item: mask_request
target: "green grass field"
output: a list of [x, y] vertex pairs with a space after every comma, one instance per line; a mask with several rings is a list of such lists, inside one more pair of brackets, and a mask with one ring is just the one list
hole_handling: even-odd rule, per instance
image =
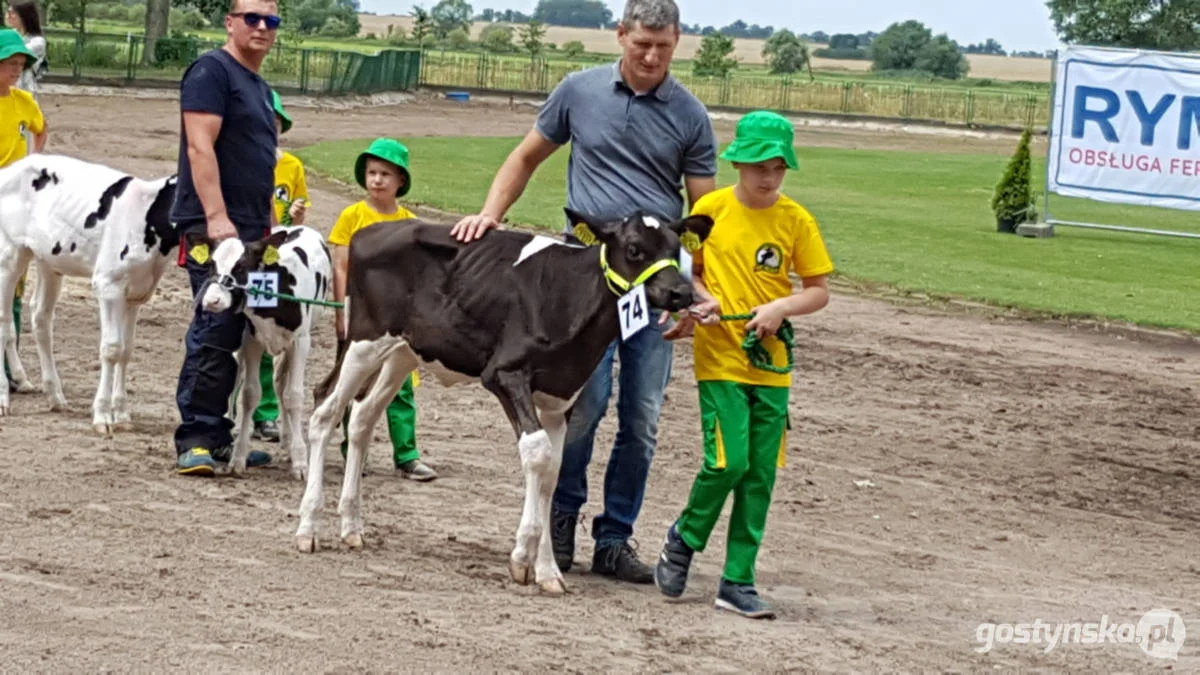
[[[784, 191], [808, 207], [818, 219], [840, 275], [853, 280], [1061, 315], [1109, 318], [1151, 326], [1200, 330], [1200, 277], [1195, 270], [1200, 241], [1059, 227], [1054, 238], [1037, 240], [996, 233], [988, 201], [1007, 161], [1007, 156], [800, 148], [801, 171], [790, 175]], [[518, 138], [405, 138], [413, 154], [414, 187], [407, 201], [461, 213], [475, 212], [483, 203], [493, 175]], [[564, 148], [542, 167], [508, 218], [514, 222], [558, 229], [562, 224], [567, 153]], [[1123, 208], [1076, 200], [1054, 198], [1055, 217], [1200, 232], [1192, 213], [1137, 207]], [[297, 151], [310, 169], [353, 185], [353, 160], [369, 141], [327, 142]], [[737, 173], [722, 165], [719, 185], [732, 184]], [[1040, 157], [1035, 166], [1035, 184], [1044, 182], [1044, 163]]]

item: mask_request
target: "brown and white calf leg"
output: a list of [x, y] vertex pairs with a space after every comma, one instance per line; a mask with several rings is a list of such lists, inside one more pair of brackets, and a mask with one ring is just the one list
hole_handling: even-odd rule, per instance
[[379, 375], [365, 397], [353, 406], [348, 425], [348, 447], [342, 491], [338, 509], [341, 519], [341, 538], [350, 548], [361, 548], [363, 544], [364, 521], [362, 515], [361, 478], [366, 457], [373, 435], [373, 430], [389, 404], [393, 400], [408, 376], [417, 366], [416, 358], [409, 349], [398, 349], [388, 356]]
[[53, 351], [53, 329], [55, 309], [63, 283], [63, 276], [43, 265], [38, 265], [38, 278], [32, 315], [32, 324], [40, 365], [44, 392], [49, 399], [50, 409], [55, 412], [65, 410], [68, 406], [57, 369]]
[[121, 430], [132, 430], [132, 421], [128, 401], [126, 383], [126, 375], [128, 371], [128, 366], [133, 349], [137, 318], [142, 303], [133, 303], [126, 301], [123, 323], [120, 327], [121, 331], [119, 342], [120, 348], [114, 369], [113, 382], [113, 392], [111, 401], [112, 415], [116, 429]]
[[100, 377], [93, 405], [93, 427], [96, 432], [103, 435], [116, 431], [116, 422], [113, 400], [117, 364], [124, 349], [122, 338], [127, 309], [123, 289], [114, 287], [97, 289], [100, 309], [101, 330], [99, 350], [100, 362]]
[[275, 386], [280, 396], [281, 417], [280, 438], [281, 445], [288, 449], [291, 465], [291, 475], [298, 480], [303, 480], [307, 474], [308, 449], [303, 430], [303, 414], [305, 399], [305, 384], [306, 366], [311, 346], [311, 337], [306, 333], [296, 336], [292, 346], [276, 359]]
[[[562, 462], [563, 449], [567, 428], [566, 411], [554, 411], [542, 410], [540, 418], [550, 442], [550, 459], [540, 478], [537, 507], [538, 516], [544, 524], [538, 544], [535, 566], [536, 576], [543, 589], [554, 594], [563, 593], [567, 589], [553, 553], [551, 530], [549, 523], [551, 504]], [[548, 584], [542, 582], [543, 579], [557, 579], [561, 588], [554, 588], [552, 583]]]
[[[19, 358], [16, 341], [17, 334], [13, 321], [12, 306], [17, 283], [22, 272], [27, 269], [32, 254], [27, 250], [17, 251], [0, 240], [0, 355], [3, 355], [9, 367], [18, 392], [23, 393], [35, 391]], [[6, 381], [0, 388], [0, 417], [9, 413], [9, 393]]]
[[226, 470], [235, 476], [240, 476], [245, 473], [249, 451], [250, 439], [253, 427], [252, 415], [261, 399], [262, 394], [261, 383], [258, 374], [264, 351], [263, 344], [256, 339], [246, 338], [241, 348], [238, 368], [242, 371], [241, 380], [241, 392], [238, 398], [237, 418], [239, 423], [238, 432], [234, 440], [231, 456]]
[[396, 346], [403, 343], [399, 338], [387, 337], [372, 341], [357, 341], [350, 344], [341, 362], [339, 374], [334, 388], [314, 411], [310, 418], [308, 435], [309, 453], [307, 464], [307, 482], [299, 513], [299, 524], [294, 538], [299, 551], [310, 553], [318, 549], [316, 522], [320, 517], [324, 506], [323, 483], [324, 455], [335, 421], [341, 419], [347, 407], [368, 378], [379, 370], [384, 360]]
[[565, 593], [565, 583], [556, 565], [546, 566], [538, 565], [537, 560], [541, 539], [548, 529], [549, 503], [542, 498], [547, 485], [552, 492], [557, 469], [554, 460], [554, 445], [548, 432], [539, 421], [533, 401], [528, 374], [522, 371], [485, 371], [481, 378], [482, 385], [497, 396], [510, 419], [519, 438], [518, 445], [526, 486], [522, 517], [516, 533], [514, 548], [510, 557], [510, 573], [515, 581], [524, 585], [535, 581], [543, 591], [553, 594]]

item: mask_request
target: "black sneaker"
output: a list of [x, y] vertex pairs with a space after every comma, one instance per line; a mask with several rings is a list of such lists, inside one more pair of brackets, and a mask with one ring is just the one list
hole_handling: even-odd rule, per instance
[[556, 563], [560, 571], [565, 574], [572, 567], [575, 548], [575, 537], [578, 514], [562, 513], [552, 508], [551, 525], [552, 548]]
[[716, 608], [737, 613], [748, 618], [763, 619], [774, 619], [776, 615], [773, 609], [760, 598], [753, 584], [735, 584], [722, 578], [715, 604]]
[[[264, 466], [270, 464], [272, 459], [270, 454], [257, 450], [250, 450], [247, 454], [247, 468]], [[211, 450], [211, 456], [216, 462], [227, 465], [231, 458], [233, 449], [231, 445], [227, 445]]]
[[664, 545], [655, 568], [654, 579], [656, 587], [665, 595], [672, 598], [679, 598], [685, 590], [688, 573], [694, 552], [680, 537], [674, 523], [667, 533]]
[[613, 577], [619, 580], [639, 584], [650, 584], [654, 582], [654, 569], [639, 560], [634, 550], [629, 543], [626, 541], [618, 543], [599, 546], [595, 549], [592, 567], [592, 572], [604, 576]]

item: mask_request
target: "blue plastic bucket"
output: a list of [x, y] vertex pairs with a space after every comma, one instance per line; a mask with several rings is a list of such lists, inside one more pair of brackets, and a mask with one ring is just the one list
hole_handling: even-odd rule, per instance
[[470, 92], [456, 91], [454, 92], [447, 92], [446, 98], [450, 100], [464, 102], [469, 101], [470, 97]]

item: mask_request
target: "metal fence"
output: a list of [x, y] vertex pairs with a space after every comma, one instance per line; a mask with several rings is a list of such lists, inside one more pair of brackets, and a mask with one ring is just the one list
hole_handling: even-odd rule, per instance
[[[1016, 90], [955, 88], [868, 81], [810, 81], [806, 78], [761, 77], [732, 75], [724, 78], [697, 77], [687, 73], [676, 73], [676, 77], [708, 106], [741, 109], [765, 108], [774, 110], [933, 121], [953, 124], [1025, 127], [1034, 125], [1049, 115], [1050, 94]], [[444, 53], [427, 49], [422, 59], [421, 85], [546, 94], [570, 72], [595, 65], [488, 54]]]
[[[155, 64], [144, 64], [145, 41], [143, 36], [48, 31], [46, 35], [49, 75], [52, 80], [111, 82], [125, 84], [177, 86], [186, 67], [201, 53], [220, 47], [221, 43], [193, 38], [165, 38], [157, 43]], [[260, 72], [271, 85], [282, 92], [324, 94], [365, 93], [408, 90], [418, 86], [421, 54], [416, 50], [386, 50], [374, 55], [330, 50], [297, 48], [278, 45], [268, 54]]]
[[[759, 109], [940, 122], [949, 124], [1030, 127], [1049, 117], [1050, 92], [942, 87], [870, 81], [828, 81], [759, 76], [698, 77], [682, 72], [675, 75], [708, 106], [738, 109]], [[276, 46], [265, 60], [261, 73], [272, 86], [286, 93], [342, 94], [409, 90], [421, 85], [536, 94], [546, 94], [571, 72], [595, 65], [587, 62], [555, 61], [518, 56], [408, 49], [386, 49], [376, 54]], [[201, 52], [219, 47], [220, 43], [192, 38], [169, 37], [159, 41], [154, 65], [143, 64], [145, 43], [143, 36], [49, 31], [46, 36], [52, 80], [113, 82], [127, 84], [176, 86], [185, 68]]]

